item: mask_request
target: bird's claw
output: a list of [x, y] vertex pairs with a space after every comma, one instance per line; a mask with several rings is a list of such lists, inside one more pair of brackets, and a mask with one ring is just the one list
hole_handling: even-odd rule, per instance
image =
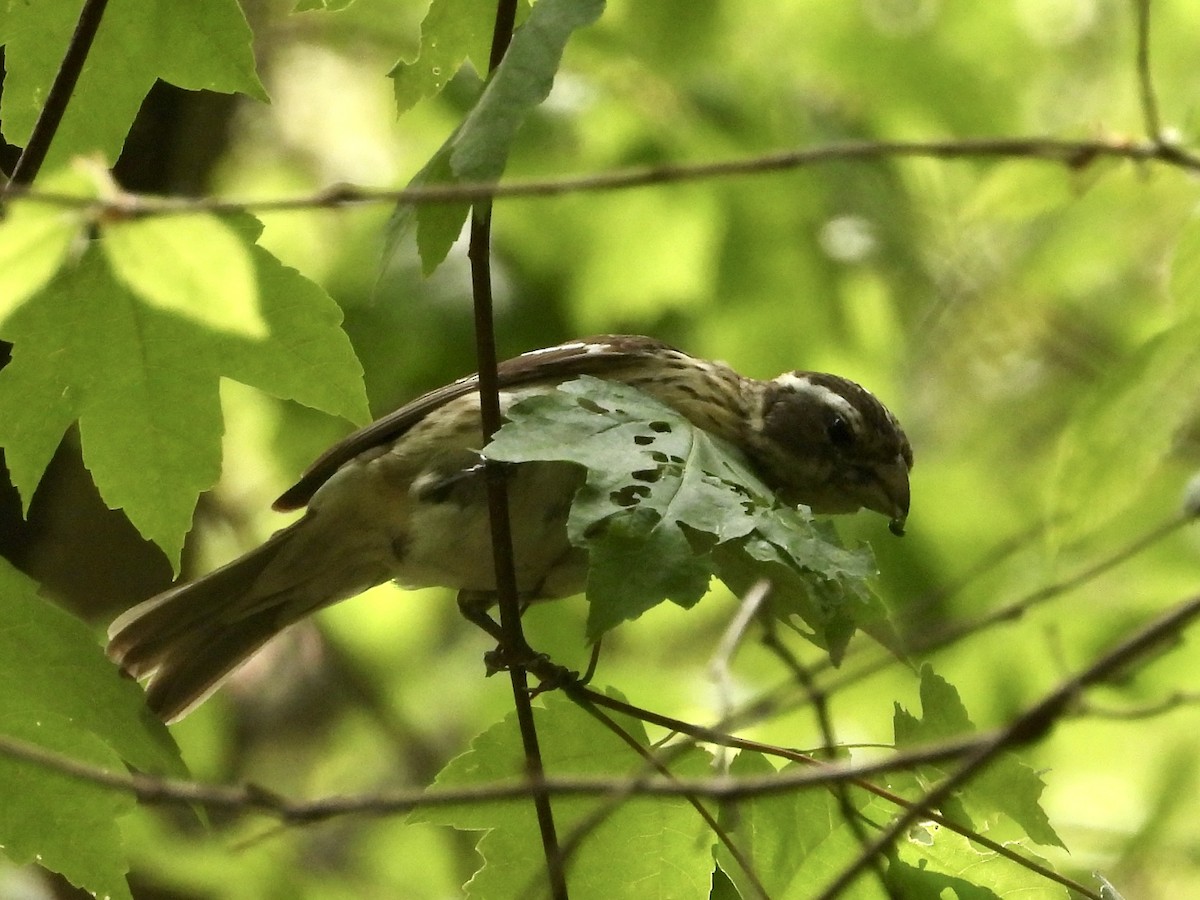
[[496, 648], [484, 654], [484, 660], [487, 676], [492, 676], [498, 672], [511, 670], [515, 665], [532, 673], [539, 680], [539, 684], [529, 692], [531, 697], [550, 690], [555, 690], [570, 684], [578, 683], [580, 679], [579, 673], [553, 662], [547, 654], [535, 651], [527, 646], [515, 650], [503, 644], [499, 644]]

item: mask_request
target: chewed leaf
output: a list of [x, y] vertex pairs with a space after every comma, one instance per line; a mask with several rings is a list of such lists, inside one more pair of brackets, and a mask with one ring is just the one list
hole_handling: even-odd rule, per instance
[[783, 617], [799, 616], [808, 626], [811, 639], [837, 657], [858, 626], [881, 618], [884, 612], [865, 582], [875, 571], [870, 552], [842, 547], [831, 529], [814, 521], [806, 508], [782, 506], [737, 449], [693, 424], [676, 410], [629, 385], [585, 376], [515, 404], [508, 412], [508, 421], [485, 451], [490, 458], [513, 462], [540, 460], [575, 462], [587, 470], [586, 481], [574, 500], [568, 524], [570, 541], [589, 550], [588, 596], [591, 606], [588, 629], [591, 638], [667, 599], [687, 608], [700, 600], [714, 574], [735, 590], [745, 590], [759, 577], [773, 580], [773, 609]]

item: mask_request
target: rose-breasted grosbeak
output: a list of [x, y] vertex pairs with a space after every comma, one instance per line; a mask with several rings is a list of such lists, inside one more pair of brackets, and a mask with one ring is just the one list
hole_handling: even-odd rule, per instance
[[[314, 611], [391, 579], [407, 587], [444, 586], [472, 595], [495, 591], [495, 583], [480, 449], [482, 445], [477, 377], [469, 376], [426, 394], [332, 446], [274, 505], [277, 510], [308, 508], [304, 516], [247, 554], [197, 581], [178, 586], [129, 610], [110, 627], [109, 655], [133, 676], [148, 677], [148, 704], [165, 719], [178, 718], [215, 688], [224, 676], [282, 629]], [[674, 408], [695, 425], [736, 446], [784, 503], [808, 505], [815, 513], [850, 513], [864, 507], [887, 515], [899, 535], [909, 508], [910, 446], [896, 418], [866, 389], [835, 375], [796, 371], [766, 382], [742, 376], [724, 364], [701, 360], [648, 337], [612, 335], [579, 340], [525, 354], [500, 365], [501, 408], [583, 374], [629, 383]], [[576, 465], [533, 461], [509, 467], [507, 481], [518, 590], [525, 599], [558, 598], [583, 591], [587, 556], [568, 542], [566, 528], [571, 499], [584, 478]]]

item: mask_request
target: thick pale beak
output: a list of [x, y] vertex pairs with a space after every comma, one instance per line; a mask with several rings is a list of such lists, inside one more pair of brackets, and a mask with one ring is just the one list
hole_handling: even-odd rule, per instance
[[910, 501], [909, 470], [904, 458], [899, 454], [890, 465], [875, 470], [867, 499], [863, 503], [864, 507], [880, 513], [890, 518], [889, 529], [895, 535], [902, 536], [909, 509]]

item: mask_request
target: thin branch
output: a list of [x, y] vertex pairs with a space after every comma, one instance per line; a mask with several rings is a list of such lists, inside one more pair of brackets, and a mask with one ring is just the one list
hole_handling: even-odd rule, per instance
[[488, 73], [494, 73], [502, 61], [511, 42], [515, 26], [517, 7], [517, 0], [498, 0], [491, 47], [489, 57]]
[[[311, 801], [294, 801], [255, 784], [227, 785], [112, 771], [26, 741], [0, 735], [0, 757], [34, 765], [85, 782], [131, 795], [146, 805], [196, 805], [211, 811], [263, 814], [293, 825], [310, 824], [348, 815], [388, 815], [469, 803], [500, 803], [528, 797], [538, 791], [560, 796], [605, 796], [629, 791], [629, 777], [581, 776], [548, 776], [537, 783], [527, 778], [459, 788], [417, 788], [356, 795], [331, 796]], [[728, 745], [762, 752], [770, 750], [786, 758], [812, 763], [816, 767], [755, 777], [646, 778], [635, 785], [639, 796], [698, 796], [727, 801], [737, 801], [842, 783], [860, 784], [864, 779], [964, 758], [994, 739], [998, 731], [988, 731], [899, 752], [886, 759], [856, 764], [825, 764], [797, 752], [727, 736]], [[895, 798], [897, 805], [908, 806], [906, 800]]]
[[14, 167], [10, 182], [0, 192], [0, 200], [5, 199], [13, 185], [28, 185], [34, 181], [46, 157], [75, 88], [101, 22], [108, 0], [85, 0], [75, 28], [65, 53], [28, 140]]
[[[528, 798], [535, 788], [551, 795], [603, 796], [626, 791], [630, 781], [626, 778], [548, 777], [534, 785], [526, 781], [457, 788], [416, 789], [359, 795], [334, 796], [311, 801], [294, 801], [254, 785], [221, 785], [138, 774], [115, 773], [28, 742], [0, 735], [0, 756], [27, 763], [83, 781], [127, 793], [147, 805], [180, 804], [244, 815], [255, 811], [290, 825], [306, 825], [348, 815], [389, 815], [464, 803], [481, 804]], [[708, 742], [758, 752], [812, 765], [813, 769], [792, 771], [759, 778], [723, 778], [641, 782], [636, 789], [640, 796], [694, 796], [733, 801], [844, 782], [853, 784], [903, 809], [911, 803], [868, 780], [886, 774], [963, 758], [991, 739], [993, 732], [967, 736], [929, 746], [907, 749], [884, 760], [855, 764], [825, 764], [806, 754], [723, 733], [641, 709], [589, 689], [581, 691], [597, 704]], [[1088, 895], [1087, 889], [1062, 875], [1022, 857], [1013, 849], [967, 829], [931, 810], [927, 818], [989, 850], [1022, 865], [1048, 879]]]
[[827, 757], [831, 760], [836, 759], [837, 749], [836, 736], [828, 707], [828, 694], [820, 689], [815, 683], [809, 671], [782, 642], [773, 623], [767, 622], [762, 643], [776, 656], [792, 675], [794, 681], [808, 698], [809, 704], [813, 709], [818, 728], [822, 736], [823, 748]]
[[1091, 703], [1082, 704], [1076, 712], [1079, 717], [1114, 720], [1133, 721], [1158, 717], [1184, 707], [1200, 705], [1200, 693], [1177, 691], [1154, 703], [1142, 706], [1119, 709], [1104, 707]]
[[[532, 656], [522, 630], [505, 471], [499, 466], [485, 460], [487, 503], [501, 628], [504, 639], [501, 649], [508, 667], [515, 708], [544, 856], [550, 893], [555, 900], [568, 900], [568, 889], [549, 795], [541, 786], [545, 777], [526, 670], [520, 660]], [[472, 206], [468, 255], [471, 269], [481, 424], [485, 444], [498, 431], [502, 423], [491, 281], [490, 230], [492, 204], [490, 198], [479, 198]], [[500, 65], [512, 36], [516, 13], [516, 0], [498, 0], [490, 54], [489, 75]]]
[[821, 164], [899, 158], [924, 158], [968, 160], [1017, 158], [1055, 163], [1079, 170], [1103, 158], [1146, 163], [1155, 162], [1200, 173], [1200, 156], [1174, 145], [1120, 140], [1067, 140], [1036, 136], [912, 141], [844, 141], [733, 160], [627, 168], [605, 173], [521, 181], [416, 186], [396, 190], [341, 184], [302, 196], [262, 200], [169, 197], [129, 194], [106, 200], [12, 186], [11, 195], [59, 206], [81, 209], [96, 217], [119, 218], [208, 213], [269, 212], [334, 208], [367, 204], [424, 204], [539, 197], [640, 188], [647, 186], [790, 171]]
[[1150, 65], [1150, 31], [1151, 21], [1150, 8], [1151, 0], [1134, 0], [1137, 22], [1137, 35], [1136, 68], [1143, 122], [1147, 138], [1156, 144], [1164, 144], [1160, 115]]
[[[78, 760], [27, 741], [0, 735], [0, 757], [33, 765], [85, 782], [131, 795], [146, 805], [196, 805], [211, 811], [263, 814], [293, 825], [311, 824], [347, 815], [387, 815], [407, 813], [420, 808], [436, 808], [467, 803], [497, 803], [531, 797], [536, 791], [558, 796], [604, 796], [627, 791], [630, 781], [629, 777], [549, 776], [536, 782], [529, 778], [458, 788], [417, 788], [357, 795], [332, 796], [310, 801], [294, 801], [254, 784], [226, 785], [113, 771]], [[639, 796], [699, 796], [722, 800], [740, 800], [867, 778], [965, 757], [993, 735], [989, 732], [898, 753], [887, 759], [857, 765], [839, 764], [750, 778], [717, 777], [704, 779], [647, 779], [636, 785]], [[766, 745], [727, 737], [729, 744], [757, 750]]]
[[1176, 636], [1200, 614], [1200, 596], [1180, 604], [1110, 650], [1077, 676], [1067, 679], [1009, 725], [997, 732], [968, 757], [958, 771], [950, 775], [889, 825], [855, 861], [842, 872], [819, 896], [819, 900], [832, 900], [842, 894], [871, 863], [871, 859], [886, 852], [896, 839], [931, 809], [940, 808], [953, 793], [977, 776], [1001, 753], [1014, 747], [1040, 739], [1060, 720], [1085, 689], [1109, 679], [1147, 657], [1166, 640]]

